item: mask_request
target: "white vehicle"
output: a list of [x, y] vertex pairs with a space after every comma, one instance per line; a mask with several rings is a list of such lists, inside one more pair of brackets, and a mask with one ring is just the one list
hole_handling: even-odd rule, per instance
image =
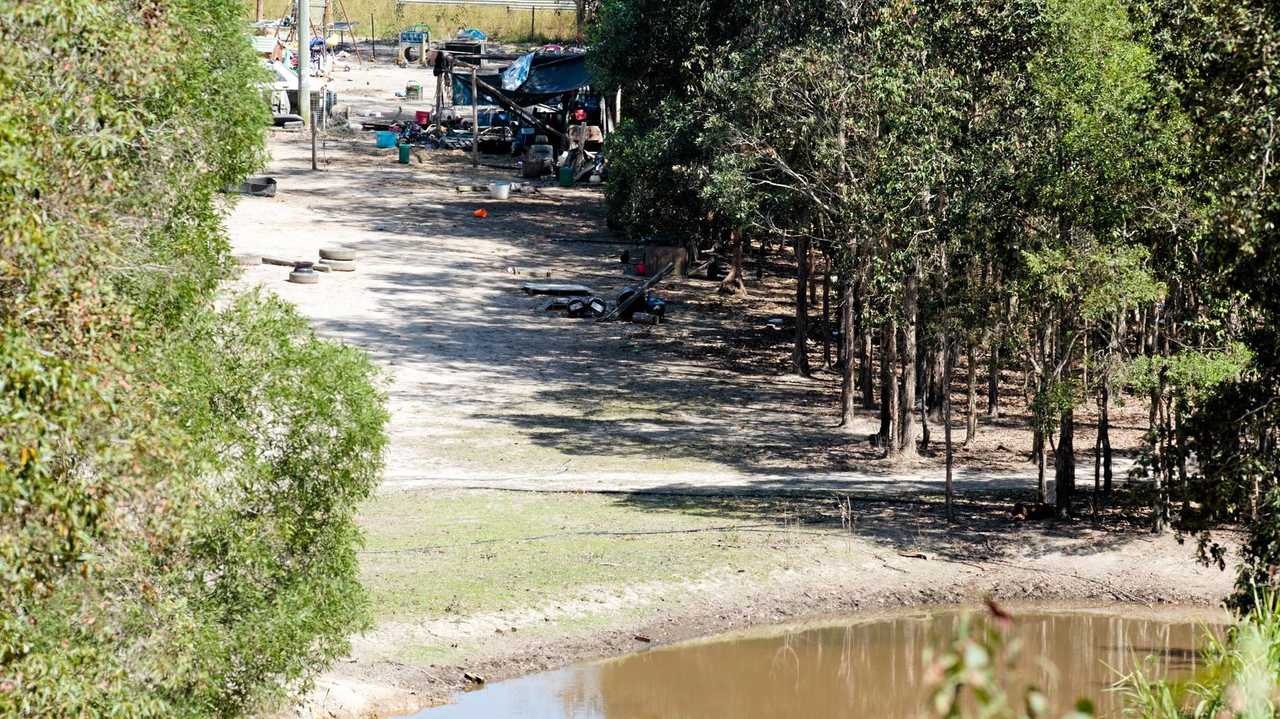
[[270, 74], [270, 78], [263, 86], [264, 91], [269, 93], [269, 101], [274, 118], [278, 117], [297, 114], [295, 106], [298, 88], [298, 79], [295, 72], [281, 61], [272, 61], [263, 59], [262, 63]]

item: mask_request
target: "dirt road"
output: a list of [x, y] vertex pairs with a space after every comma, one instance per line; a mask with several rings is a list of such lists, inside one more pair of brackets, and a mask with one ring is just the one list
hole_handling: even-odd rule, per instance
[[[813, 380], [792, 376], [785, 360], [790, 333], [771, 329], [767, 320], [785, 313], [786, 278], [771, 275], [754, 284], [755, 296], [745, 300], [719, 297], [707, 280], [675, 279], [660, 286], [673, 321], [658, 327], [568, 319], [539, 310], [543, 299], [522, 294], [520, 284], [543, 275], [587, 285], [610, 298], [637, 280], [623, 276], [618, 258], [624, 248], [604, 228], [601, 189], [544, 187], [502, 203], [455, 187], [511, 179], [510, 171], [472, 167], [466, 158], [443, 150], [420, 154], [426, 163], [396, 164], [393, 151], [375, 149], [367, 133], [327, 141], [322, 172], [311, 173], [306, 138], [281, 134], [272, 145], [279, 196], [243, 199], [228, 220], [237, 253], [313, 261], [323, 245], [346, 245], [360, 253], [356, 272], [324, 274], [319, 285], [287, 284], [287, 269], [264, 264], [245, 269], [242, 283], [266, 286], [300, 306], [322, 333], [361, 346], [387, 368], [392, 417], [390, 449], [384, 487], [388, 490], [450, 486], [552, 490], [701, 492], [750, 491], [843, 491], [866, 497], [940, 491], [943, 475], [938, 456], [907, 466], [885, 467], [865, 439], [878, 426], [871, 411], [853, 428], [837, 428], [835, 374], [821, 371]], [[1016, 415], [986, 427], [972, 446], [959, 452], [959, 490], [1033, 488], [1035, 471], [1026, 460], [1029, 438]], [[1084, 456], [1078, 472], [1085, 482], [1093, 470]], [[486, 220], [472, 216], [480, 207], [489, 211]]]

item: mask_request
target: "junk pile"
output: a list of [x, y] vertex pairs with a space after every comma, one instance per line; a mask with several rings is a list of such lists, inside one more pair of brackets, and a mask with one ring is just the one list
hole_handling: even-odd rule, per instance
[[579, 284], [548, 282], [526, 282], [519, 287], [528, 295], [546, 295], [551, 297], [540, 306], [544, 312], [557, 312], [569, 318], [588, 318], [603, 321], [620, 320], [626, 322], [655, 325], [663, 323], [666, 318], [666, 302], [651, 290], [675, 269], [671, 264], [640, 285], [623, 289], [613, 303], [595, 294], [591, 288]]
[[357, 252], [352, 248], [337, 246], [319, 248], [319, 261], [311, 261], [284, 259], [267, 256], [247, 256], [239, 258], [241, 265], [263, 264], [291, 268], [286, 281], [296, 284], [319, 284], [321, 274], [333, 272], [353, 272], [356, 268]]
[[[564, 187], [583, 181], [603, 183], [609, 175], [603, 150], [605, 135], [617, 123], [609, 103], [592, 87], [585, 49], [549, 45], [527, 54], [508, 54], [489, 44], [482, 34], [469, 30], [446, 42], [430, 44], [430, 63], [436, 80], [433, 108], [415, 111], [399, 108], [394, 115], [370, 116], [361, 119], [362, 129], [393, 133], [395, 140], [390, 146], [380, 139], [378, 147], [397, 147], [407, 144], [414, 148], [455, 150], [509, 155], [515, 159], [515, 175], [528, 181], [550, 177]], [[413, 81], [398, 95], [409, 103], [430, 101], [426, 88]], [[414, 35], [409, 39], [422, 48], [430, 36]]]

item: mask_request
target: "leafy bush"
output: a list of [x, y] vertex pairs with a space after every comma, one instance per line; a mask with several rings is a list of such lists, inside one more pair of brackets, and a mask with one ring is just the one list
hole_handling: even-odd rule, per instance
[[316, 339], [299, 316], [277, 300], [246, 295], [215, 312], [213, 296], [231, 264], [216, 191], [261, 164], [268, 112], [256, 89], [261, 70], [243, 34], [242, 9], [235, 0], [0, 0], [0, 43], [7, 49], [0, 70], [0, 368], [0, 714], [7, 716], [233, 716], [257, 710], [344, 650], [345, 635], [363, 622], [364, 598], [355, 578], [353, 507], [371, 490], [380, 466], [385, 418], [369, 361], [355, 351]]

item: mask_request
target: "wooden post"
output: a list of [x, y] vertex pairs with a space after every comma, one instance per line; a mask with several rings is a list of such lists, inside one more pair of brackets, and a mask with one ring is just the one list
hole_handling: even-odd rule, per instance
[[[317, 138], [318, 120], [314, 112], [315, 108], [313, 107], [311, 127], [311, 169], [314, 171], [318, 169], [317, 160]], [[313, 106], [316, 104], [313, 101]]]
[[[443, 103], [443, 78], [444, 74], [443, 67], [441, 74], [436, 76], [436, 96], [432, 121], [436, 124], [439, 124]], [[437, 52], [444, 52], [442, 49]]]
[[472, 155], [473, 167], [478, 167], [478, 147], [480, 131], [478, 123], [478, 100], [477, 77], [477, 68], [473, 66], [471, 69], [472, 111], [472, 117], [473, 121], [472, 126], [473, 132]]
[[374, 15], [371, 11], [370, 18], [370, 59], [371, 63], [376, 63], [376, 32], [374, 22]]
[[256, 0], [256, 7], [255, 18], [257, 22], [261, 22], [263, 20], [264, 10], [264, 0]]
[[533, 41], [536, 35], [536, 6], [531, 6], [531, 17], [530, 34], [529, 38], [531, 43]]

